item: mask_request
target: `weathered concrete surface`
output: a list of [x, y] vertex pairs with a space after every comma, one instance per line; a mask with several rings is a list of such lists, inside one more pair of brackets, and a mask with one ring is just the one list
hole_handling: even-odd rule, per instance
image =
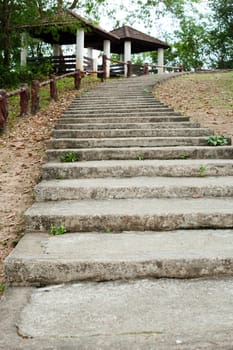
[[129, 137], [101, 138], [84, 138], [80, 139], [78, 138], [60, 138], [58, 139], [54, 138], [50, 140], [48, 146], [55, 149], [64, 148], [64, 149], [75, 148], [105, 148], [114, 147], [120, 150], [120, 148], [125, 147], [151, 147], [184, 146], [203, 146], [207, 145], [208, 136], [198, 137], [176, 137], [170, 136], [172, 137]]
[[200, 349], [217, 350], [232, 349], [233, 343], [233, 317], [232, 312], [233, 306], [232, 279], [217, 280], [191, 280], [187, 281], [173, 280], [145, 280], [130, 282], [88, 283], [32, 289], [17, 288], [8, 290], [5, 297], [0, 304], [1, 324], [0, 335], [0, 349], [9, 350], [53, 350], [100, 350], [118, 349], [195, 350]]
[[181, 231], [163, 232], [124, 232], [123, 234], [101, 233], [66, 234], [62, 236], [52, 236], [37, 233], [27, 234], [20, 242], [16, 248], [5, 261], [5, 269], [9, 285], [43, 285], [74, 282], [85, 280], [104, 281], [121, 279], [154, 278], [188, 278], [212, 276], [233, 276], [233, 258], [232, 254], [233, 240], [233, 230], [179, 230]]
[[36, 201], [65, 200], [100, 199], [112, 199], [135, 198], [174, 198], [189, 197], [193, 198], [210, 197], [233, 197], [233, 177], [228, 176], [222, 177], [199, 177], [194, 178], [188, 177], [184, 178], [180, 177], [138, 177], [127, 178], [114, 178], [108, 177], [96, 179], [97, 178], [87, 179], [73, 179], [42, 181], [35, 188]]
[[85, 109], [80, 109], [79, 106], [75, 107], [70, 106], [63, 114], [63, 116], [66, 116], [66, 114], [75, 114], [77, 117], [81, 115], [89, 115], [90, 117], [94, 114], [96, 115], [100, 114], [101, 115], [106, 113], [109, 114], [111, 113], [116, 114], [132, 113], [135, 114], [135, 110], [137, 115], [141, 111], [143, 115], [146, 111], [146, 113], [161, 112], [174, 112], [174, 110], [166, 106], [162, 105], [152, 107], [142, 108], [139, 107], [135, 108], [130, 107], [126, 108], [125, 108], [124, 104], [121, 108], [117, 108], [117, 110], [113, 105], [112, 108], [107, 109], [103, 107], [102, 108], [102, 109], [97, 108], [97, 109], [93, 108], [93, 109], [88, 108], [88, 104]]
[[[69, 179], [92, 178], [115, 177], [155, 176], [168, 177], [200, 177], [200, 167], [202, 166], [205, 171], [204, 176], [233, 176], [233, 159], [189, 159], [183, 160], [179, 159], [171, 160], [147, 160], [149, 159], [141, 161], [137, 160], [118, 160], [86, 161], [70, 163], [47, 163], [43, 165], [43, 179]], [[188, 154], [185, 153], [180, 153], [180, 156]]]
[[184, 154], [189, 156], [189, 158], [200, 159], [233, 159], [233, 146], [220, 147], [200, 146], [177, 146], [173, 147], [121, 147], [120, 149], [116, 148], [92, 148], [86, 149], [82, 148], [54, 149], [50, 149], [46, 151], [47, 161], [58, 161], [61, 155], [66, 153], [68, 151], [72, 151], [79, 154], [81, 160], [127, 160], [138, 159], [139, 155], [143, 159], [160, 159], [158, 160], [167, 159], [180, 159]]
[[34, 204], [25, 212], [26, 227], [27, 231], [49, 231], [52, 224], [56, 226], [64, 224], [69, 232], [100, 231], [105, 232], [107, 228], [117, 232], [121, 231], [170, 230], [184, 228], [229, 228], [233, 227], [233, 198], [220, 198], [182, 199], [178, 198], [160, 199], [152, 198], [154, 199], [143, 199], [93, 200], [46, 202], [38, 202]]
[[143, 129], [147, 130], [154, 129], [160, 129], [177, 128], [175, 129], [182, 128], [200, 128], [200, 124], [198, 123], [192, 122], [194, 123], [188, 122], [180, 122], [174, 123], [170, 122], [160, 123], [127, 123], [127, 121], [123, 123], [94, 123], [88, 124], [90, 123], [76, 124], [78, 123], [72, 124], [60, 124], [56, 123], [55, 130], [65, 129], [78, 130], [84, 130], [82, 129], [90, 130], [94, 129], [97, 130], [101, 130], [105, 129], [109, 130], [114, 129]]
[[151, 111], [138, 112], [137, 109], [133, 112], [116, 112], [118, 111], [112, 112], [107, 112], [103, 113], [96, 111], [96, 113], [92, 115], [87, 114], [87, 116], [85, 113], [81, 114], [80, 112], [79, 116], [77, 116], [76, 111], [67, 109], [69, 110], [62, 115], [63, 119], [68, 118], [74, 116], [78, 119], [80, 117], [84, 117], [88, 116], [88, 118], [108, 117], [122, 117], [126, 118], [135, 117], [146, 117], [167, 116], [179, 116], [182, 114], [178, 112], [175, 112], [171, 109], [166, 110], [166, 108], [158, 108], [157, 111]]
[[97, 117], [95, 118], [94, 116], [90, 118], [86, 117], [81, 118], [81, 117], [78, 118], [72, 117], [61, 118], [56, 122], [61, 123], [78, 123], [76, 124], [83, 123], [123, 123], [127, 121], [129, 123], [141, 123], [139, 122], [146, 123], [170, 122], [187, 122], [189, 121], [189, 117], [181, 116], [176, 116], [172, 115], [168, 116], [164, 115], [164, 116], [159, 115], [157, 116], [137, 116], [139, 117], [133, 116], [127, 116], [127, 118], [122, 116], [109, 117], [103, 116], [105, 117]]
[[132, 129], [128, 130], [124, 129], [100, 130], [55, 130], [53, 133], [53, 137], [56, 138], [105, 138], [140, 137], [138, 138], [145, 137], [191, 137], [208, 136], [213, 134], [213, 131], [209, 129], [197, 128], [194, 129], [190, 128], [183, 129], [179, 128], [175, 128], [171, 129], [150, 129], [152, 130], [144, 129]]

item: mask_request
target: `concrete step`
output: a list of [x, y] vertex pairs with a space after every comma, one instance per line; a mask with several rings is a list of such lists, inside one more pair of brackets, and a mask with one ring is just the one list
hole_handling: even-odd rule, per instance
[[51, 225], [58, 227], [63, 224], [68, 232], [89, 232], [93, 231], [104, 232], [108, 231], [117, 232], [127, 231], [166, 230], [184, 229], [207, 228], [233, 228], [233, 198], [199, 198], [197, 199], [181, 198], [158, 199], [154, 198], [152, 199], [120, 199], [98, 200], [65, 201], [37, 202], [32, 205], [25, 213], [26, 232], [33, 232], [37, 231], [44, 232], [49, 232]]
[[124, 117], [120, 116], [116, 117], [83, 117], [74, 117], [76, 116], [68, 117], [69, 116], [59, 118], [57, 121], [58, 124], [65, 124], [63, 123], [72, 124], [76, 123], [79, 124], [88, 123], [92, 124], [99, 123], [151, 123], [177, 122], [188, 122], [190, 118], [189, 117], [181, 116], [174, 116], [170, 115], [172, 116], [166, 116], [144, 117]]
[[207, 145], [208, 137], [149, 137], [151, 138], [143, 137], [117, 137], [113, 138], [85, 138], [79, 139], [73, 138], [69, 138], [51, 139], [48, 144], [49, 148], [57, 149], [68, 148], [107, 148], [111, 147], [120, 149], [126, 147], [158, 147], [181, 146], [203, 146]]
[[[57, 123], [54, 130], [68, 130], [66, 129], [75, 130], [89, 130], [122, 129], [126, 129], [130, 130], [134, 129], [139, 130], [143, 129], [146, 130], [157, 129], [155, 130], [168, 129], [196, 129], [200, 128], [200, 123], [196, 122], [179, 122], [181, 121], [176, 122], [144, 123], [106, 123], [108, 122], [100, 123], [80, 123], [68, 124], [64, 118], [63, 120], [65, 124]], [[209, 129], [211, 133], [214, 130]], [[207, 127], [202, 129], [207, 130]]]
[[167, 129], [129, 129], [131, 130], [125, 129], [115, 129], [109, 130], [111, 129], [103, 130], [74, 130], [70, 129], [58, 130], [54, 130], [52, 134], [53, 138], [100, 138], [133, 137], [183, 137], [183, 136], [187, 137], [191, 137], [208, 136], [213, 135], [214, 131], [210, 129], [198, 128], [190, 129], [192, 128], [183, 128], [185, 129], [179, 128], [178, 129], [172, 128]]
[[126, 100], [123, 106], [122, 102], [116, 101], [113, 106], [113, 104], [112, 103], [108, 103], [107, 101], [100, 105], [101, 104], [97, 102], [95, 103], [89, 103], [87, 99], [86, 103], [85, 101], [78, 101], [74, 100], [70, 105], [69, 108], [84, 109], [92, 109], [96, 108], [98, 110], [105, 108], [103, 109], [108, 109], [117, 108], [121, 109], [130, 108], [135, 108], [133, 109], [141, 108], [148, 109], [156, 107], [169, 107], [160, 102], [156, 102], [151, 101], [151, 103], [147, 102], [127, 101]]
[[125, 232], [121, 234], [105, 233], [88, 233], [82, 234], [76, 233], [59, 236], [52, 236], [42, 233], [34, 233], [26, 234], [5, 262], [7, 281], [9, 285], [20, 286], [36, 285], [37, 286], [61, 283], [67, 283], [88, 280], [95, 281], [128, 280], [134, 280], [140, 278], [192, 278], [224, 276], [233, 276], [233, 260], [232, 256], [233, 230], [222, 230], [181, 230], [164, 232]]
[[95, 100], [99, 99], [100, 100], [113, 100], [111, 101], [118, 100], [128, 100], [132, 99], [143, 100], [153, 100], [154, 98], [150, 91], [146, 92], [142, 91], [133, 91], [128, 93], [128, 91], [123, 90], [121, 91], [116, 91], [106, 92], [102, 91], [99, 93], [96, 92], [91, 94], [92, 93], [87, 93], [83, 95], [80, 99], [81, 100], [87, 100], [85, 99]]
[[159, 131], [159, 130], [164, 129], [189, 129], [200, 128], [200, 124], [195, 122], [194, 123], [188, 122], [180, 122], [172, 123], [174, 122], [146, 123], [129, 123], [125, 122], [127, 123], [92, 123], [88, 124], [84, 123], [66, 124], [59, 124], [57, 123], [55, 127], [56, 130], [62, 130], [60, 129], [67, 130], [67, 129], [74, 130], [89, 130], [120, 129], [130, 129], [128, 130], [135, 129], [141, 129], [148, 130], [155, 129]]
[[125, 108], [125, 106], [122, 106], [121, 108], [113, 106], [111, 108], [107, 108], [103, 107], [104, 108], [98, 108], [98, 109], [94, 107], [92, 109], [87, 107], [85, 108], [73, 107], [69, 107], [63, 115], [70, 114], [70, 113], [78, 115], [89, 114], [87, 115], [98, 114], [110, 114], [115, 113], [119, 114], [130, 113], [134, 113], [138, 114], [140, 112], [144, 114], [145, 113], [163, 112], [173, 112], [174, 110], [170, 108], [163, 106], [158, 106], [147, 108], [139, 108], [141, 107], [133, 108]]
[[35, 197], [36, 201], [80, 200], [87, 199], [97, 200], [108, 199], [141, 198], [180, 198], [189, 197], [193, 198], [214, 197], [233, 197], [233, 176], [215, 177], [202, 177], [198, 178], [188, 177], [145, 177], [117, 178], [111, 178], [73, 179], [57, 180], [41, 181], [35, 188]]
[[[188, 177], [213, 176], [233, 176], [233, 159], [193, 159], [157, 160], [145, 160], [141, 161], [137, 160], [130, 160], [109, 160], [67, 163], [47, 163], [43, 165], [43, 179], [74, 179], [87, 178], [122, 177], [150, 176], [171, 177]], [[203, 172], [199, 170], [203, 168]]]
[[177, 146], [175, 147], [138, 147], [106, 148], [84, 149], [69, 148], [67, 149], [49, 149], [46, 151], [47, 161], [58, 161], [62, 155], [66, 154], [68, 151], [72, 151], [77, 154], [80, 160], [87, 160], [85, 161], [94, 160], [136, 160], [140, 161], [148, 159], [181, 159], [185, 158], [198, 159], [233, 159], [233, 146], [210, 147], [212, 146]]
[[117, 109], [112, 112], [105, 112], [105, 113], [98, 111], [96, 111], [92, 113], [88, 113], [82, 112], [84, 113], [79, 112], [78, 114], [76, 110], [69, 110], [69, 109], [65, 112], [64, 112], [62, 116], [63, 118], [70, 117], [77, 115], [77, 118], [82, 117], [88, 116], [89, 118], [94, 117], [92, 118], [103, 117], [119, 117], [119, 116], [127, 118], [134, 117], [144, 117], [165, 116], [181, 116], [181, 114], [177, 112], [175, 112], [171, 109], [169, 110], [163, 109], [159, 108], [161, 109], [157, 109], [154, 111], [145, 111], [141, 112], [139, 111], [125, 112], [117, 111]]

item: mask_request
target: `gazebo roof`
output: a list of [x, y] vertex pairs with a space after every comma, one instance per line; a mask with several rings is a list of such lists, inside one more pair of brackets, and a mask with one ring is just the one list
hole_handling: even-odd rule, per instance
[[137, 53], [150, 51], [154, 51], [155, 49], [162, 48], [166, 49], [170, 47], [168, 44], [158, 39], [137, 30], [129, 26], [125, 25], [117, 29], [111, 31], [110, 33], [115, 35], [119, 37], [120, 38], [120, 42], [113, 43], [112, 47], [112, 51], [116, 53], [122, 53], [124, 50], [124, 41], [128, 39], [129, 40], [131, 41], [131, 49], [132, 53]]
[[73, 11], [68, 9], [68, 14], [64, 13], [57, 18], [44, 20], [41, 24], [27, 25], [20, 27], [25, 29], [29, 32], [31, 36], [41, 39], [45, 42], [50, 44], [54, 44], [67, 45], [76, 43], [76, 33], [77, 29], [81, 28], [85, 30], [85, 41], [84, 43], [85, 47], [91, 47], [98, 50], [103, 50], [103, 40], [109, 40], [112, 42], [118, 42], [119, 38], [113, 33], [108, 32], [91, 22], [87, 20]]
[[141, 32], [135, 29], [125, 25], [120, 28], [108, 32], [99, 26], [77, 14], [74, 10], [69, 10], [64, 12], [55, 17], [44, 19], [41, 23], [21, 26], [20, 29], [27, 30], [32, 37], [41, 39], [45, 42], [51, 44], [59, 44], [61, 45], [76, 44], [76, 33], [77, 29], [81, 28], [85, 30], [84, 44], [85, 48], [90, 47], [94, 49], [102, 51], [103, 49], [103, 40], [111, 40], [111, 52], [116, 53], [124, 53], [124, 41], [128, 39], [131, 41], [131, 52], [136, 53], [154, 51], [159, 48], [167, 48], [171, 47], [167, 43]]

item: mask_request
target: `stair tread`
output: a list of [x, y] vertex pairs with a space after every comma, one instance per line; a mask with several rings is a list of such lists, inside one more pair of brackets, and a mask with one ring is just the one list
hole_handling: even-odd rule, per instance
[[128, 188], [133, 187], [137, 187], [141, 188], [146, 187], [150, 188], [153, 187], [163, 187], [165, 186], [182, 187], [186, 186], [195, 188], [196, 187], [209, 187], [209, 188], [217, 186], [220, 187], [233, 187], [233, 176], [211, 177], [212, 176], [204, 177], [157, 177], [139, 176], [137, 177], [126, 177], [120, 178], [108, 177], [102, 178], [80, 179], [63, 179], [43, 180], [36, 186], [36, 190], [42, 187], [47, 188], [65, 188], [63, 189], [75, 187], [99, 188], [123, 187]]
[[190, 278], [211, 276], [232, 276], [233, 259], [232, 257], [233, 229], [205, 230], [181, 230], [162, 232], [145, 231], [141, 232], [105, 233], [92, 232], [88, 233], [71, 233], [60, 236], [53, 236], [43, 233], [29, 233], [24, 236], [15, 249], [7, 258], [5, 263], [8, 274], [8, 283], [26, 283], [42, 284], [61, 283], [88, 280], [109, 280], [159, 277], [176, 278]]
[[147, 167], [154, 166], [180, 166], [201, 165], [211, 165], [215, 164], [220, 166], [225, 164], [229, 164], [233, 166], [233, 159], [219, 159], [214, 159], [174, 159], [169, 159], [165, 160], [157, 159], [146, 159], [142, 161], [134, 160], [131, 159], [127, 160], [103, 160], [97, 161], [93, 160], [69, 163], [53, 162], [48, 162], [43, 165], [43, 168], [59, 167], [60, 168], [76, 168], [76, 167], [80, 168], [99, 167], [126, 166], [124, 167], [135, 166], [140, 167], [145, 166], [149, 166]]
[[[112, 233], [101, 233], [97, 232], [87, 233], [70, 233], [59, 236], [52, 236], [45, 233], [27, 233], [15, 250], [10, 259], [15, 258], [27, 259], [40, 257], [43, 259], [62, 259], [82, 261], [88, 260], [94, 263], [98, 261], [106, 262], [111, 261], [119, 262], [124, 261], [146, 261], [150, 259], [162, 259], [171, 260], [187, 259], [189, 260], [206, 258], [212, 260], [215, 255], [219, 259], [229, 258], [232, 260], [233, 229], [225, 229], [214, 230], [209, 229], [205, 230], [181, 230], [161, 232], [150, 231], [136, 232], [124, 232], [120, 234]], [[192, 244], [189, 243], [192, 239]]]
[[51, 217], [55, 215], [66, 216], [86, 216], [111, 215], [115, 216], [119, 215], [130, 216], [138, 215], [139, 217], [146, 215], [175, 214], [198, 213], [202, 214], [227, 213], [231, 214], [233, 219], [233, 198], [196, 198], [198, 199], [189, 198], [163, 199], [154, 198], [152, 199], [120, 199], [98, 200], [82, 200], [80, 201], [74, 200], [51, 202], [34, 203], [26, 212], [26, 216], [34, 215], [38, 216], [42, 215]]

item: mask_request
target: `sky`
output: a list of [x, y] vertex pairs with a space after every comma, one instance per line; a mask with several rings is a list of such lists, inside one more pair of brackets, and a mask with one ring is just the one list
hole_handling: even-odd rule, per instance
[[[171, 15], [168, 14], [157, 20], [155, 25], [151, 28], [146, 27], [143, 21], [135, 20], [132, 26], [136, 29], [150, 35], [155, 37], [161, 40], [165, 40], [165, 33], [171, 36], [174, 30], [178, 28]], [[128, 0], [121, 0], [113, 1], [115, 0], [110, 0], [110, 3], [112, 3], [112, 7], [115, 11], [115, 18], [126, 24], [128, 24], [124, 20], [127, 15], [127, 12], [121, 10], [121, 5], [124, 5], [124, 7], [132, 9], [132, 1]], [[114, 28], [115, 22], [112, 18], [103, 15], [100, 19], [99, 24], [104, 30], [110, 31]], [[208, 0], [202, 0], [200, 3], [195, 5], [201, 13], [208, 13]], [[94, 52], [94, 57], [97, 58], [100, 52]], [[79, 13], [85, 17], [84, 13], [79, 12]], [[104, 10], [103, 13], [104, 15]], [[71, 49], [74, 50], [76, 49]]]

